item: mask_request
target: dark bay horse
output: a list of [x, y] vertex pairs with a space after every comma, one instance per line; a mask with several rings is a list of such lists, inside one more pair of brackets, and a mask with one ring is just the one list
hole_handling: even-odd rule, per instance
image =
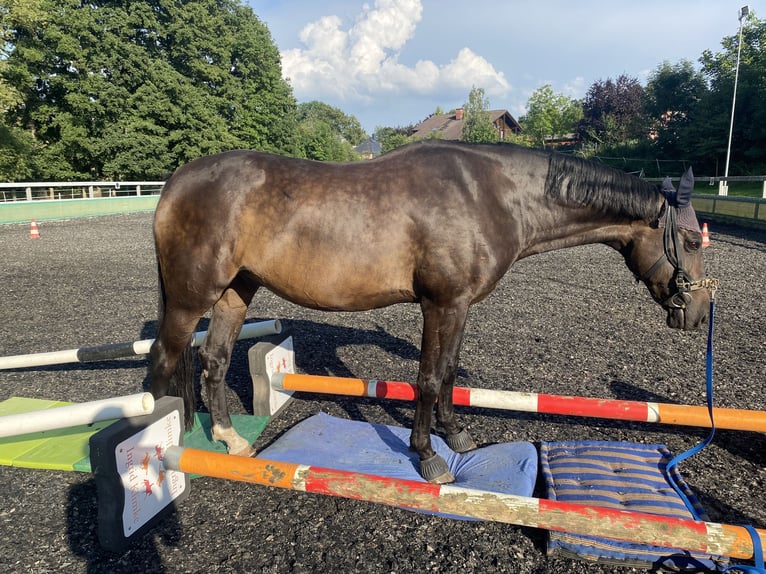
[[420, 473], [433, 483], [453, 480], [444, 461], [433, 452], [429, 436], [434, 408], [452, 449], [461, 452], [477, 446], [453, 414], [452, 392], [469, 306], [487, 297], [515, 261], [545, 251], [591, 243], [604, 243], [619, 251], [635, 277], [645, 283], [654, 299], [667, 310], [667, 325], [690, 330], [706, 322], [709, 300], [701, 253], [701, 237], [690, 203], [689, 175], [677, 193], [604, 166], [571, 157], [502, 144], [475, 145], [434, 141], [408, 145], [372, 161], [344, 164], [322, 163], [241, 150], [201, 158], [179, 168], [166, 183], [156, 210], [154, 228], [162, 301], [159, 333], [151, 349], [151, 389], [156, 398], [169, 393], [186, 396], [187, 413], [194, 414], [194, 395], [190, 369], [184, 365], [189, 357], [190, 340], [200, 318], [212, 307], [208, 337], [199, 351], [215, 439], [224, 441], [232, 454], [254, 455], [251, 445], [232, 429], [223, 383], [234, 342], [255, 292], [262, 286], [295, 304], [327, 311], [360, 311], [401, 303], [419, 303], [424, 316], [418, 381], [418, 396], [410, 445], [420, 456]]

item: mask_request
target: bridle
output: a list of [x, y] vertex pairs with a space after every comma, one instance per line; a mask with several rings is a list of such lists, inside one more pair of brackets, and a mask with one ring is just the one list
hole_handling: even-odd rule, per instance
[[709, 289], [711, 298], [715, 298], [715, 293], [719, 286], [718, 278], [707, 277], [700, 279], [692, 280], [683, 265], [683, 246], [679, 238], [677, 218], [677, 208], [666, 201], [665, 206], [665, 222], [663, 240], [663, 253], [653, 265], [644, 273], [639, 278], [646, 283], [653, 276], [666, 260], [674, 267], [674, 280], [676, 291], [660, 304], [668, 308], [684, 310], [690, 301], [689, 293], [702, 289]]

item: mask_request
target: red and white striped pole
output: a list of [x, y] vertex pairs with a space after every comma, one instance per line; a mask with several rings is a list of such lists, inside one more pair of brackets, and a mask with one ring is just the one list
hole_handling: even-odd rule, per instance
[[[753, 543], [748, 531], [743, 527], [569, 503], [388, 477], [254, 458], [241, 457], [170, 445], [165, 451], [163, 463], [166, 469], [287, 489], [341, 497], [421, 510], [494, 521], [523, 526], [624, 540], [645, 544], [748, 559], [753, 556]], [[766, 531], [758, 530], [761, 541], [766, 543]]]
[[[710, 419], [707, 407], [649, 402], [553, 395], [547, 394], [454, 387], [453, 400], [455, 405], [547, 414], [588, 417], [700, 427], [710, 428]], [[272, 389], [279, 391], [297, 391], [352, 396], [405, 400], [414, 401], [417, 396], [417, 386], [410, 383], [287, 373], [279, 373], [271, 377]], [[713, 414], [716, 427], [721, 429], [766, 432], [766, 412], [740, 409], [714, 408]]]

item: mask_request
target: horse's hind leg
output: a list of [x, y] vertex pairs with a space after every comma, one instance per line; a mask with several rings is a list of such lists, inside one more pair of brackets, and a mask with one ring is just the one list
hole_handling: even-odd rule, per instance
[[[150, 373], [150, 387], [154, 398], [160, 398], [166, 396], [170, 390], [180, 393], [181, 389], [171, 389], [171, 380], [177, 375], [176, 370], [179, 360], [187, 347], [199, 319], [199, 315], [186, 311], [171, 309], [165, 309], [163, 318], [161, 317], [159, 330], [156, 338], [150, 349], [151, 362]], [[191, 388], [193, 372], [183, 374], [188, 376], [188, 380], [182, 380], [176, 381], [176, 385], [182, 386], [188, 384]]]
[[249, 442], [238, 434], [232, 425], [226, 398], [225, 376], [229, 366], [232, 350], [246, 315], [247, 309], [256, 289], [247, 285], [238, 277], [225, 291], [214, 307], [207, 336], [199, 352], [202, 368], [202, 376], [207, 392], [207, 402], [211, 417], [213, 439], [226, 443], [229, 453], [236, 455], [251, 456], [256, 453]]

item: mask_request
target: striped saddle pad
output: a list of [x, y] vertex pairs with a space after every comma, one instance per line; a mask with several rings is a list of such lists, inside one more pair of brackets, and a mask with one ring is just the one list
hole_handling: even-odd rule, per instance
[[[673, 477], [694, 508], [690, 510], [668, 481], [666, 467], [672, 456], [664, 445], [637, 444], [625, 442], [576, 441], [572, 442], [543, 442], [540, 447], [540, 461], [549, 499], [633, 511], [644, 512], [687, 519], [707, 519], [699, 502], [675, 468], [671, 470]], [[675, 571], [719, 570], [728, 562], [725, 557], [704, 555], [683, 550], [637, 544], [590, 536], [550, 532], [548, 544], [548, 554], [609, 564], [640, 568]]]

